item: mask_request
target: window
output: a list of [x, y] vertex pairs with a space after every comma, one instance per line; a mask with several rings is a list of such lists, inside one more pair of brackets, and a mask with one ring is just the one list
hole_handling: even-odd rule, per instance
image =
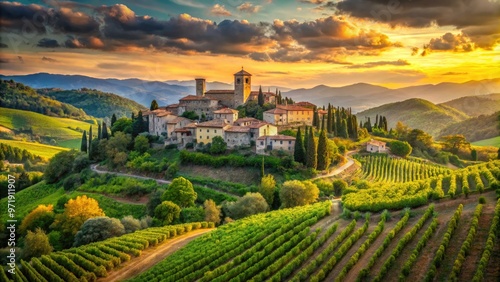
[[289, 144], [292, 144], [292, 141], [289, 141]]
[[249, 78], [246, 78], [245, 80], [245, 84], [246, 82], [248, 85], [249, 81]]
[[200, 136], [200, 139], [202, 139], [202, 136]]
[[241, 81], [240, 78], [237, 78], [236, 83], [239, 84], [240, 84]]
[[202, 129], [199, 129], [199, 132], [202, 132]]
[[280, 144], [283, 144], [283, 141], [280, 141]]
[[207, 134], [209, 131], [209, 129], [207, 129]]
[[260, 145], [264, 145], [264, 142], [262, 141], [261, 140]]
[[209, 137], [208, 135], [206, 139], [209, 139]]
[[214, 133], [217, 133], [217, 130], [214, 130]]

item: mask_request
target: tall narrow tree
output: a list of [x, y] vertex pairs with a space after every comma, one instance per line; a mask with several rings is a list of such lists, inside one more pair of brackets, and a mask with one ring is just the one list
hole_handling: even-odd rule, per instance
[[88, 155], [91, 156], [92, 154], [92, 138], [93, 140], [92, 131], [92, 126], [90, 126], [89, 132], [88, 151]]
[[101, 123], [98, 123], [98, 137], [97, 135], [98, 140], [101, 140], [102, 136], [102, 130]]
[[309, 132], [307, 154], [307, 158], [306, 163], [307, 167], [316, 169], [317, 167], [317, 159], [318, 161], [317, 154], [317, 145], [316, 141], [314, 137], [314, 127], [311, 127], [310, 131]]
[[320, 124], [319, 115], [317, 110], [314, 111], [313, 120], [313, 124], [316, 128], [317, 129], [321, 128], [320, 127]]
[[309, 127], [307, 126], [305, 127], [304, 138], [303, 136], [304, 141], [305, 155], [304, 164], [306, 164], [307, 157], [308, 153], [308, 149], [309, 133]]
[[379, 117], [377, 113], [375, 120], [375, 124], [373, 126], [374, 128], [378, 128], [379, 127], [378, 120], [379, 118], [377, 117]]
[[87, 135], [86, 130], [84, 130], [82, 135], [81, 146], [81, 152], [85, 152], [86, 154], [88, 146], [87, 141]]
[[109, 139], [109, 136], [107, 126], [105, 122], [103, 122], [102, 127], [102, 131], [101, 135], [102, 139]]
[[301, 129], [299, 126], [297, 133], [295, 145], [294, 150], [294, 159], [295, 161], [300, 163], [305, 164], [305, 154], [306, 156], [305, 149], [303, 139], [301, 131]]
[[150, 109], [151, 111], [155, 110], [159, 108], [159, 106], [156, 100], [154, 100], [151, 102]]
[[115, 114], [113, 114], [111, 120], [111, 128], [117, 120], [117, 118]]
[[327, 138], [325, 130], [321, 130], [319, 137], [317, 153], [317, 169], [319, 170], [323, 170], [327, 169], [329, 165], [330, 159], [328, 151], [328, 138]]
[[259, 88], [258, 101], [258, 105], [262, 107], [264, 104], [265, 103], [264, 94], [263, 94], [261, 86]]
[[342, 119], [340, 128], [339, 133], [339, 137], [344, 138], [349, 138], [348, 130], [347, 126], [347, 122], [346, 119]]
[[384, 115], [383, 120], [384, 125], [384, 129], [387, 133], [388, 129], [388, 125], [386, 117]]

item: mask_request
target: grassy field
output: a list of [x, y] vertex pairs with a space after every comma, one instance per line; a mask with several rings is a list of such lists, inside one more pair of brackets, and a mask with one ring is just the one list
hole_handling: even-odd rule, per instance
[[58, 142], [58, 145], [61, 147], [72, 149], [75, 149], [80, 150], [81, 146], [81, 138], [77, 138], [77, 139], [66, 140]]
[[472, 143], [473, 145], [480, 146], [489, 146], [500, 147], [500, 136], [498, 136], [493, 138], [477, 141]]
[[[65, 118], [51, 117], [28, 111], [19, 110], [4, 108], [0, 108], [1, 112], [0, 117], [0, 125], [10, 129], [25, 130], [31, 128], [33, 129], [33, 133], [44, 137], [51, 137], [57, 140], [69, 140], [81, 138], [82, 134], [79, 130], [88, 130], [91, 124], [86, 122]], [[94, 132], [97, 133], [97, 126], [94, 126]]]
[[49, 159], [50, 158], [59, 152], [68, 150], [68, 148], [59, 147], [42, 144], [15, 140], [10, 140], [0, 139], [0, 143], [3, 143], [11, 146], [20, 148], [21, 149], [25, 149], [35, 155], [38, 155]]

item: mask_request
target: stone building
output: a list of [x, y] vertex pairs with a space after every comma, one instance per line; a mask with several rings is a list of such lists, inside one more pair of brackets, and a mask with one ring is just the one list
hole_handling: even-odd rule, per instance
[[219, 101], [213, 98], [200, 96], [189, 95], [184, 97], [179, 100], [178, 111], [179, 116], [185, 112], [190, 111], [195, 112], [200, 118], [204, 116], [208, 119], [213, 119], [213, 112], [219, 108]]
[[256, 154], [266, 154], [266, 151], [278, 150], [282, 150], [288, 153], [293, 155], [294, 151], [295, 142], [296, 138], [294, 137], [283, 135], [276, 135], [272, 136], [262, 136], [257, 138], [256, 147]]
[[368, 142], [367, 141], [367, 145], [366, 150], [371, 153], [382, 153], [387, 152], [386, 144], [387, 143], [376, 140], [374, 140], [373, 139]]
[[222, 108], [224, 109], [217, 110], [213, 112], [213, 118], [215, 119], [219, 119], [226, 120], [229, 124], [233, 124], [238, 118], [238, 111], [233, 109], [227, 108]]
[[295, 124], [300, 125], [312, 125], [314, 110], [310, 108], [302, 107], [294, 105], [279, 105], [274, 109], [268, 110], [263, 113], [263, 117], [266, 122], [277, 125], [291, 125]]
[[197, 143], [202, 143], [206, 144], [208, 143], [212, 143], [212, 139], [217, 136], [224, 138], [224, 130], [231, 126], [226, 121], [222, 120], [212, 120], [210, 121], [204, 122], [197, 124], [196, 135], [196, 139]]

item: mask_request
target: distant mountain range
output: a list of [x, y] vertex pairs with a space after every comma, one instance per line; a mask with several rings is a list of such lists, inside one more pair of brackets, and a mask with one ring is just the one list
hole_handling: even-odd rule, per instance
[[[173, 80], [164, 82], [160, 81], [150, 81], [138, 79], [102, 79], [79, 75], [66, 75], [42, 73], [10, 76], [0, 75], [1, 79], [9, 80], [11, 79], [29, 86], [33, 88], [59, 88], [65, 90], [70, 90], [83, 88], [94, 89], [105, 92], [116, 94], [135, 101], [144, 106], [149, 107], [153, 99], [157, 100], [160, 106], [177, 103], [179, 99], [187, 95], [191, 95], [195, 94], [195, 81], [181, 81]], [[214, 89], [233, 89], [233, 85], [221, 82], [207, 82], [207, 90]], [[278, 88], [283, 92], [291, 89], [277, 86], [262, 86], [262, 87], [264, 91], [270, 90], [274, 92]], [[252, 85], [253, 90], [259, 90], [259, 85]]]
[[369, 117], [374, 124], [376, 115], [381, 115], [386, 116], [388, 123], [388, 127], [395, 128], [397, 122], [400, 121], [412, 128], [420, 129], [431, 134], [436, 138], [446, 135], [453, 134], [464, 134], [469, 141], [475, 141], [498, 136], [497, 121], [497, 117], [500, 110], [500, 94], [491, 94], [478, 96], [464, 97], [440, 104], [435, 104], [427, 100], [416, 98], [409, 99], [401, 102], [390, 103], [357, 113], [358, 120], [364, 121]]
[[308, 101], [319, 106], [331, 104], [336, 106], [347, 107], [351, 107], [355, 113], [385, 104], [401, 101], [413, 98], [419, 98], [427, 100], [433, 103], [441, 103], [463, 97], [480, 95], [494, 93], [500, 93], [500, 78], [477, 81], [470, 81], [463, 83], [442, 83], [434, 85], [432, 84], [407, 87], [396, 89], [390, 89], [385, 87], [362, 83], [355, 84], [341, 87], [332, 87], [321, 85], [308, 89], [302, 88], [283, 93], [283, 95], [291, 98], [295, 101]]

